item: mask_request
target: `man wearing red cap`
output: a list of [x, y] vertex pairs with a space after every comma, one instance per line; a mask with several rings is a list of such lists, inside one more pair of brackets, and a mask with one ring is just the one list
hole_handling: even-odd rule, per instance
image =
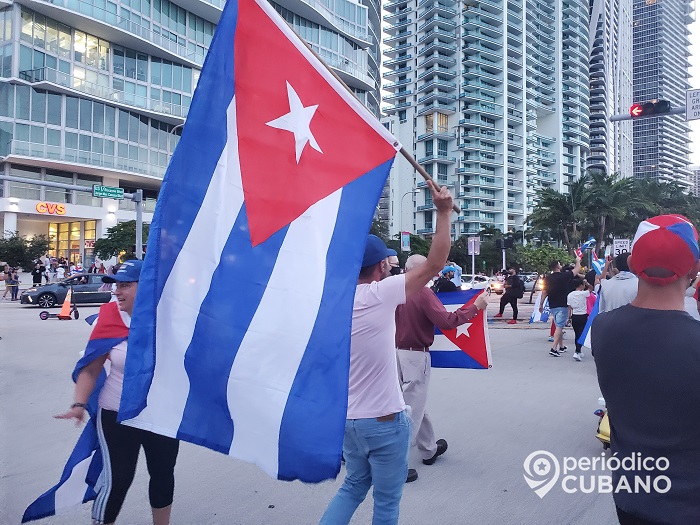
[[[598, 315], [591, 328], [592, 343], [600, 388], [607, 404], [611, 427], [611, 449], [623, 466], [625, 458], [633, 457], [632, 467], [613, 470], [613, 494], [620, 524], [651, 525], [700, 523], [700, 366], [700, 324], [684, 311], [684, 291], [700, 269], [697, 229], [681, 215], [665, 215], [652, 218], [640, 223], [632, 245], [629, 267], [639, 278], [637, 296], [630, 304]], [[647, 491], [634, 483], [647, 479], [660, 480]]]

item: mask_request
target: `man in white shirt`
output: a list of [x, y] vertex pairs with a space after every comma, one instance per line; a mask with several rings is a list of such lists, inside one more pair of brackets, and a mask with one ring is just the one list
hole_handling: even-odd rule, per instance
[[398, 523], [400, 500], [408, 472], [409, 424], [398, 376], [395, 345], [395, 309], [409, 296], [420, 291], [444, 265], [450, 250], [450, 216], [453, 204], [452, 196], [444, 186], [441, 190], [433, 181], [429, 182], [437, 212], [436, 230], [428, 257], [424, 265], [410, 273], [390, 276], [387, 246], [377, 237], [370, 234], [365, 250], [354, 301], [351, 338], [348, 407], [343, 452], [346, 463], [346, 478], [321, 519], [321, 525], [341, 525], [349, 523], [356, 509], [365, 498], [370, 487], [374, 486], [374, 524], [393, 525]]
[[609, 280], [602, 280], [601, 284], [599, 310], [600, 313], [607, 312], [628, 304], [632, 302], [637, 296], [638, 284], [638, 278], [630, 270], [627, 260], [630, 255], [627, 251], [614, 258], [615, 268], [620, 272]]

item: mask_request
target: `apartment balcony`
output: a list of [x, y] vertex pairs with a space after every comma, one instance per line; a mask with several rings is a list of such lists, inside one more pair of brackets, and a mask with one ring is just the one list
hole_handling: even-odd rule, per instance
[[423, 211], [431, 210], [436, 209], [434, 203], [429, 203], [427, 204], [421, 205], [416, 207], [416, 211], [420, 212]]
[[55, 169], [60, 169], [82, 173], [112, 176], [117, 175], [121, 178], [133, 179], [135, 175], [149, 177], [155, 179], [162, 179], [165, 173], [165, 167], [157, 166], [147, 162], [141, 162], [114, 156], [58, 146], [53, 146], [15, 140], [11, 140], [8, 145], [8, 154], [4, 156], [4, 161]]
[[391, 66], [400, 64], [408, 62], [412, 57], [412, 55], [408, 54], [404, 55], [402, 55], [394, 59], [386, 61], [383, 65], [386, 67], [391, 67]]
[[420, 141], [437, 138], [441, 139], [450, 140], [455, 138], [455, 135], [446, 130], [442, 130], [438, 131], [434, 130], [420, 135], [415, 140], [420, 142]]
[[412, 79], [405, 79], [392, 83], [388, 84], [384, 84], [381, 89], [388, 90], [392, 90], [402, 86], [404, 86], [412, 83]]
[[482, 78], [487, 80], [491, 80], [495, 82], [502, 82], [502, 74], [496, 74], [486, 70], [482, 67], [478, 66], [472, 66], [464, 69], [463, 76], [468, 79], [475, 79]]
[[457, 10], [439, 2], [435, 0], [428, 0], [428, 7], [419, 13], [417, 19], [422, 20], [430, 17], [435, 15], [439, 15], [445, 18], [453, 17], [457, 15]]
[[[438, 88], [443, 91], [448, 91], [446, 92], [454, 91], [457, 87], [456, 83], [452, 82], [448, 82], [440, 80], [433, 80], [423, 84], [417, 89], [417, 93], [429, 91]], [[452, 98], [451, 96], [450, 100], [456, 100], [456, 97]]]
[[413, 48], [413, 45], [409, 43], [405, 43], [394, 47], [385, 48], [382, 54], [387, 57], [392, 58], [396, 57], [399, 54]]
[[387, 3], [383, 6], [385, 10], [389, 11], [397, 7], [401, 8], [403, 6], [407, 6], [408, 4], [408, 0], [394, 0], [392, 1]]
[[439, 28], [435, 28], [428, 31], [419, 38], [416, 44], [418, 45], [423, 44], [426, 42], [432, 42], [435, 38], [439, 38], [442, 41], [453, 42], [457, 40], [457, 36], [455, 31], [449, 31], [443, 30]]
[[185, 46], [177, 43], [147, 27], [119, 16], [115, 13], [83, 1], [73, 0], [36, 0], [29, 3], [31, 8], [73, 28], [76, 22], [76, 12], [83, 20], [81, 27], [114, 44], [122, 45], [131, 49], [162, 58], [169, 59], [195, 67], [201, 68], [206, 55], [195, 50], [190, 50]]
[[456, 59], [446, 55], [439, 53], [434, 53], [418, 64], [417, 68], [427, 67], [435, 65], [438, 65], [446, 67], [453, 66], [457, 63]]
[[[497, 150], [494, 146], [482, 144], [480, 140], [476, 140], [459, 143], [456, 148], [461, 151], [480, 153], [480, 152], [484, 152], [488, 154], [495, 154]], [[463, 160], [479, 160], [477, 159], [473, 159], [469, 156], [463, 158]]]
[[412, 31], [408, 30], [405, 30], [388, 37], [382, 40], [383, 44], [390, 46], [395, 42], [400, 40], [405, 39], [412, 35]]
[[406, 20], [401, 20], [394, 23], [395, 24], [385, 26], [383, 29], [385, 33], [392, 35], [406, 31], [408, 27], [410, 27], [413, 22], [413, 19], [404, 19]]
[[417, 234], [422, 235], [430, 235], [435, 233], [434, 229], [431, 225], [430, 227], [422, 228], [417, 230]]
[[91, 99], [101, 100], [114, 105], [165, 121], [172, 124], [183, 124], [190, 107], [158, 101], [122, 91], [95, 84], [66, 73], [47, 67], [19, 72], [19, 78], [29, 83], [35, 88], [42, 88], [61, 93], [85, 95]]
[[496, 26], [492, 24], [485, 23], [477, 17], [466, 17], [461, 26], [469, 32], [477, 30], [481, 32], [483, 36], [487, 36], [496, 41], [502, 41], [503, 35], [501, 28], [503, 26]]
[[457, 198], [474, 199], [483, 199], [490, 200], [498, 202], [503, 202], [503, 197], [496, 197], [496, 192], [491, 190], [487, 191], [480, 188], [468, 188], [468, 191], [460, 192], [457, 196]]
[[498, 104], [490, 103], [485, 103], [481, 102], [479, 103], [475, 103], [467, 104], [461, 108], [464, 114], [472, 114], [476, 113], [481, 114], [485, 114], [494, 118], [503, 118], [503, 109], [502, 105]]
[[451, 55], [457, 52], [457, 47], [451, 44], [437, 40], [425, 46], [418, 51], [417, 55], [420, 56], [426, 55], [437, 51], [439, 53], [446, 55]]
[[429, 93], [424, 96], [419, 98], [417, 101], [418, 104], [426, 103], [427, 104], [437, 102], [441, 102], [447, 104], [456, 101], [457, 97], [454, 95], [436, 90], [436, 91]]
[[478, 17], [480, 20], [485, 21], [491, 25], [495, 26], [503, 24], [503, 18], [502, 11], [497, 13], [483, 9], [480, 7], [470, 6], [466, 6], [462, 11], [462, 15], [470, 17]]
[[425, 71], [420, 74], [416, 77], [416, 80], [420, 80], [438, 75], [449, 78], [453, 78], [457, 76], [457, 72], [453, 69], [449, 68], [437, 64], [431, 66]]
[[382, 101], [387, 102], [392, 101], [398, 99], [405, 98], [411, 95], [413, 91], [409, 90], [402, 90], [404, 91], [399, 91], [394, 93], [390, 95], [384, 96], [382, 97]]
[[495, 97], [487, 95], [482, 94], [479, 89], [472, 89], [459, 93], [459, 99], [464, 101], [475, 102], [483, 102], [489, 104], [495, 104]]
[[434, 100], [431, 104], [428, 104], [421, 108], [416, 113], [418, 116], [436, 112], [439, 112], [444, 114], [451, 115], [456, 113], [456, 109], [455, 105]]
[[467, 0], [463, 3], [468, 7], [478, 7], [483, 10], [488, 12], [495, 13], [503, 13], [503, 4], [500, 2], [492, 0]]
[[398, 103], [394, 105], [385, 107], [386, 108], [382, 108], [382, 111], [387, 114], [391, 114], [398, 110], [405, 108], [411, 107], [413, 103], [409, 102], [401, 102], [403, 103]]
[[457, 23], [453, 20], [437, 14], [431, 17], [424, 22], [417, 30], [422, 31], [427, 30], [435, 28], [439, 28], [447, 31], [456, 29]]
[[483, 56], [479, 53], [471, 55], [466, 55], [463, 59], [461, 63], [469, 67], [476, 67], [490, 74], [497, 75], [503, 71], [503, 66], [497, 62], [489, 59]]
[[445, 164], [453, 164], [457, 162], [457, 159], [453, 157], [447, 157], [447, 155], [438, 155], [434, 154], [421, 158], [416, 161], [420, 164], [424, 164], [434, 162]]
[[502, 48], [504, 43], [500, 35], [496, 35], [488, 34], [477, 29], [471, 29], [473, 30], [463, 31], [462, 37], [465, 41], [470, 43], [475, 42], [487, 43], [492, 45], [496, 48]]
[[387, 9], [390, 13], [382, 17], [384, 21], [389, 23], [393, 23], [394, 19], [403, 15], [407, 15], [413, 11], [413, 9], [409, 7], [406, 7], [392, 12]]

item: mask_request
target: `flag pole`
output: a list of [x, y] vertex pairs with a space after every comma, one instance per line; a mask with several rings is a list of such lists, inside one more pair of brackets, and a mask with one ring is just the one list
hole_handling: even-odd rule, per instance
[[[440, 187], [426, 171], [415, 159], [403, 146], [399, 151], [414, 169], [421, 175], [428, 185], [432, 185], [439, 192]], [[362, 102], [351, 89], [325, 62], [318, 53], [317, 54], [307, 41], [299, 36], [290, 24], [290, 28], [306, 46], [309, 50], [324, 66], [333, 77], [354, 97], [362, 104]], [[459, 214], [461, 213], [460, 207], [454, 202], [452, 210]]]

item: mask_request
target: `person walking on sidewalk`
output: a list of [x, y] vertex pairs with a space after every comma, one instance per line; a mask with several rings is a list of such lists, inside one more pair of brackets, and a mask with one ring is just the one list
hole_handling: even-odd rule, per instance
[[[415, 447], [422, 458], [423, 465], [432, 465], [447, 449], [447, 442], [443, 438], [436, 441], [432, 423], [426, 411], [431, 368], [431, 360], [429, 348], [434, 343], [434, 330], [436, 326], [442, 330], [453, 329], [467, 322], [488, 305], [486, 292], [482, 293], [473, 304], [450, 313], [430, 288], [424, 287], [396, 309], [396, 341], [399, 375], [405, 403], [411, 407], [411, 448]], [[412, 255], [406, 261], [405, 268], [407, 275], [415, 271], [426, 263], [426, 258], [421, 255]], [[418, 477], [417, 470], [409, 468], [406, 482], [415, 481]]]
[[567, 298], [569, 291], [569, 286], [575, 275], [578, 275], [581, 269], [581, 260], [578, 256], [573, 271], [567, 270], [562, 272], [562, 264], [558, 261], [552, 261], [550, 264], [551, 273], [545, 279], [545, 289], [543, 292], [539, 309], [540, 313], [543, 312], [544, 299], [549, 298], [549, 303], [550, 311], [556, 327], [555, 331], [553, 344], [548, 355], [555, 357], [560, 357], [560, 352], [565, 351], [566, 347], [563, 344], [563, 336], [562, 332], [566, 324], [568, 315]]
[[499, 313], [494, 316], [497, 318], [502, 318], [506, 305], [510, 304], [512, 309], [513, 317], [507, 324], [516, 324], [518, 317], [518, 305], [517, 301], [524, 296], [524, 284], [513, 267], [509, 267], [507, 270], [508, 276], [506, 277], [504, 286], [505, 291], [500, 301]]
[[578, 277], [573, 279], [572, 285], [576, 289], [567, 295], [568, 317], [574, 330], [575, 336], [575, 353], [572, 355], [575, 360], [581, 362], [583, 355], [581, 350], [582, 346], [579, 341], [588, 320], [587, 300], [590, 295], [589, 284], [584, 280]]

